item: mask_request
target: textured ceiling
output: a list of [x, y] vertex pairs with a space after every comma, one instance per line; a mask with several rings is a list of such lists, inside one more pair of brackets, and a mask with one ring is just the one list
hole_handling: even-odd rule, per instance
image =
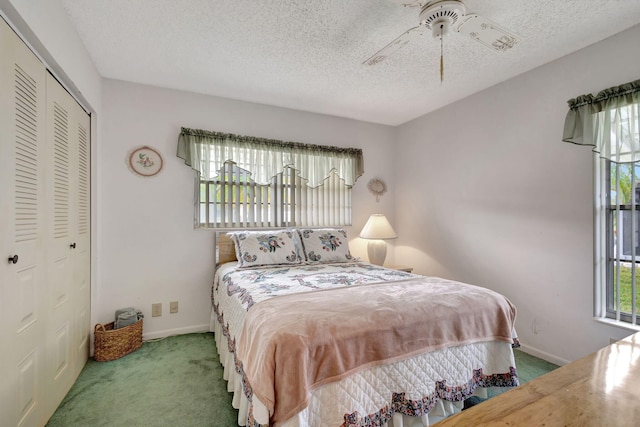
[[195, 92], [390, 125], [398, 125], [615, 34], [640, 22], [640, 0], [465, 0], [467, 13], [477, 13], [503, 26], [521, 38], [519, 46], [505, 52], [495, 52], [455, 32], [444, 39], [445, 65], [444, 83], [440, 83], [439, 70], [440, 43], [429, 34], [423, 36], [380, 64], [367, 67], [361, 63], [408, 29], [417, 25], [419, 9], [400, 6], [391, 0], [60, 0], [103, 77]]

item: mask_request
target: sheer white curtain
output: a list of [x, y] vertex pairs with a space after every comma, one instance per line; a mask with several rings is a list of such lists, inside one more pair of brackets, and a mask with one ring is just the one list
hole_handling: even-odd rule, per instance
[[200, 130], [182, 128], [178, 141], [178, 156], [201, 175], [202, 180], [209, 180], [215, 177], [225, 162], [231, 161], [250, 172], [253, 181], [261, 185], [268, 185], [276, 174], [283, 172], [286, 166], [297, 170], [299, 175], [306, 180], [309, 187], [318, 187], [334, 171], [344, 180], [346, 185], [353, 186], [356, 180], [364, 171], [362, 149], [305, 144]]

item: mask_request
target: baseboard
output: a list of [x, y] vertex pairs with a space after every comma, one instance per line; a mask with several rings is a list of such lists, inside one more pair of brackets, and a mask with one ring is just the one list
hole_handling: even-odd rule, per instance
[[152, 332], [148, 333], [143, 331], [143, 341], [147, 341], [161, 338], [165, 338], [170, 336], [187, 334], [194, 333], [209, 332], [209, 324], [203, 324], [199, 325], [195, 325], [187, 327], [164, 330]]
[[525, 344], [521, 344], [520, 350], [531, 355], [539, 358], [554, 364], [562, 366], [570, 363], [570, 361], [545, 352]]

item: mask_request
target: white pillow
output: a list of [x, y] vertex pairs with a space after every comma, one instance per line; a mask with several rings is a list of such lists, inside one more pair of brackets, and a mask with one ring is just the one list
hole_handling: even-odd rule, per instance
[[350, 253], [348, 245], [347, 233], [344, 229], [336, 228], [324, 228], [322, 229], [300, 229], [298, 230], [306, 260], [308, 263], [322, 263], [351, 262], [355, 260]]
[[294, 231], [290, 230], [277, 230], [271, 231], [268, 230], [264, 231], [246, 231], [227, 233], [235, 243], [236, 256], [238, 260], [238, 267], [242, 268], [269, 265], [292, 265], [301, 263], [301, 258], [299, 249], [294, 238]]

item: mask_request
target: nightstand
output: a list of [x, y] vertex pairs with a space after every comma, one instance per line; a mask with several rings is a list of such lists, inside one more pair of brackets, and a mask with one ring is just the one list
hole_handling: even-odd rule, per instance
[[410, 267], [402, 265], [384, 265], [385, 268], [387, 268], [400, 271], [411, 273], [413, 269], [413, 267]]

